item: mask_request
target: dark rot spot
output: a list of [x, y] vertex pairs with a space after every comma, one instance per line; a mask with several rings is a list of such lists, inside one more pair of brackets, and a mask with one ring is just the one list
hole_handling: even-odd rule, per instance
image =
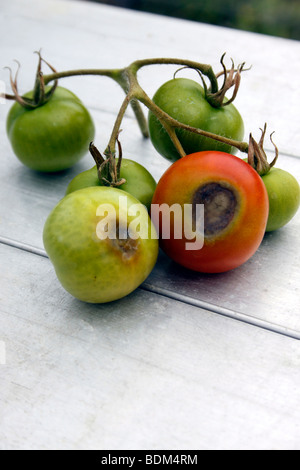
[[117, 223], [116, 237], [111, 237], [110, 240], [111, 245], [121, 254], [124, 260], [129, 260], [135, 256], [137, 252], [139, 245], [139, 239], [131, 238], [128, 229], [120, 228], [119, 223]]
[[216, 235], [227, 227], [234, 217], [237, 205], [237, 199], [235, 193], [228, 187], [219, 183], [212, 182], [199, 187], [196, 191], [193, 200], [193, 213], [195, 217], [195, 208], [197, 204], [204, 204], [204, 236], [211, 236]]

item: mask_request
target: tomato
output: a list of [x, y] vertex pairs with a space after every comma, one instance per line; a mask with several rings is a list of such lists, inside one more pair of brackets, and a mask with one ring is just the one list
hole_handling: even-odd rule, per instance
[[108, 187], [90, 187], [75, 191], [63, 198], [50, 213], [45, 223], [43, 234], [44, 245], [47, 253], [55, 269], [59, 281], [66, 291], [79, 300], [91, 303], [105, 303], [119, 299], [127, 295], [137, 288], [146, 278], [150, 273], [156, 262], [158, 254], [158, 238], [146, 208], [138, 200], [128, 193], [119, 189]]
[[[45, 172], [57, 172], [71, 167], [87, 153], [90, 141], [94, 138], [95, 128], [91, 115], [79, 99], [71, 91], [58, 86], [53, 96], [46, 104], [34, 109], [27, 109], [18, 103], [14, 103], [9, 112], [7, 119], [7, 134], [15, 154], [24, 165], [34, 170]], [[32, 91], [25, 96], [32, 97]]]
[[274, 167], [265, 175], [261, 177], [267, 189], [269, 200], [269, 215], [266, 230], [267, 232], [276, 230], [286, 225], [294, 216], [299, 209], [300, 201], [300, 191], [299, 184], [295, 177], [288, 172], [279, 168]]
[[[161, 247], [170, 258], [181, 265], [192, 270], [209, 273], [218, 273], [228, 271], [245, 263], [257, 250], [263, 238], [268, 218], [268, 195], [262, 179], [252, 167], [242, 160], [230, 154], [214, 151], [204, 151], [192, 154], [180, 159], [171, 165], [159, 180], [153, 199], [151, 209], [151, 216], [160, 236]], [[183, 222], [185, 207], [190, 208], [191, 218]], [[175, 209], [181, 208], [181, 214], [174, 215]], [[201, 207], [204, 211], [204, 221], [201, 229], [202, 216]], [[169, 234], [166, 226], [169, 222], [170, 228]], [[166, 217], [168, 207], [170, 213]]]
[[[131, 194], [149, 209], [156, 186], [156, 181], [145, 167], [138, 163], [129, 159], [124, 159], [123, 157], [122, 161], [120, 174], [120, 178], [124, 178], [126, 182], [118, 187]], [[74, 191], [85, 187], [96, 186], [101, 186], [103, 185], [98, 176], [97, 165], [79, 174], [70, 182], [65, 193], [69, 194]], [[115, 162], [119, 162], [117, 158]]]
[[[173, 118], [187, 125], [230, 138], [236, 140], [242, 140], [244, 133], [244, 125], [241, 115], [232, 103], [227, 106], [217, 108], [210, 105], [205, 98], [203, 87], [198, 83], [192, 80], [184, 78], [175, 78], [165, 83], [158, 89], [153, 98], [154, 103]], [[186, 154], [192, 153], [205, 150], [216, 150], [234, 154], [236, 149], [228, 145], [206, 137], [181, 129], [177, 129], [176, 132]], [[150, 111], [148, 117], [150, 138], [157, 151], [163, 156], [171, 161], [175, 161], [180, 157], [165, 129], [153, 114]]]

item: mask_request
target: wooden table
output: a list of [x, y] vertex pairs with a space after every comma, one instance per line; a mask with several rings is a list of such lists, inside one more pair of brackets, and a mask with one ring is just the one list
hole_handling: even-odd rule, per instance
[[[108, 305], [90, 305], [79, 302], [64, 291], [57, 280], [42, 243], [43, 224], [50, 211], [63, 196], [67, 183], [80, 171], [92, 167], [89, 155], [70, 171], [53, 176], [36, 174], [22, 166], [13, 154], [5, 132], [5, 122], [10, 103], [0, 105], [0, 249], [1, 253], [0, 332], [0, 449], [96, 449], [100, 450], [161, 449], [165, 450], [300, 449], [300, 300], [299, 214], [283, 229], [267, 235], [255, 256], [242, 267], [221, 275], [203, 275], [183, 270], [161, 254], [156, 267], [144, 284], [128, 297]], [[137, 59], [149, 57], [176, 57], [210, 64], [219, 71], [219, 59], [224, 52], [238, 64], [244, 61], [253, 68], [244, 73], [236, 105], [243, 114], [247, 136], [251, 131], [258, 140], [265, 121], [280, 150], [279, 166], [293, 173], [300, 182], [299, 107], [300, 46], [299, 42], [78, 1], [48, 0], [11, 0], [1, 4], [0, 31], [0, 79], [9, 87], [7, 65], [15, 69], [14, 58], [22, 63], [19, 80], [21, 93], [32, 88], [37, 60], [33, 52], [41, 48], [45, 58], [58, 69], [123, 67]], [[62, 82], [82, 99], [90, 110], [97, 127], [96, 146], [104, 149], [124, 94], [115, 83], [104, 77], [73, 77]], [[142, 138], [133, 115], [129, 110], [123, 123], [122, 142], [125, 155], [144, 164], [158, 180], [169, 164], [155, 152], [150, 141]], [[150, 95], [175, 72], [174, 66], [153, 66], [141, 71], [140, 82]], [[268, 155], [273, 158], [273, 146], [267, 141]]]

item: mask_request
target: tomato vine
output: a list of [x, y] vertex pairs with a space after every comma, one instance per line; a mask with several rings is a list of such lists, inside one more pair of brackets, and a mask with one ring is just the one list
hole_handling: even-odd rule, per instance
[[[57, 72], [54, 67], [43, 59], [39, 51], [39, 60], [35, 83], [33, 99], [30, 101], [19, 95], [17, 83], [18, 70], [14, 79], [10, 69], [10, 80], [13, 94], [1, 94], [4, 98], [17, 101], [24, 107], [36, 107], [41, 106], [51, 98], [60, 79], [73, 76], [93, 75], [109, 77], [119, 84], [125, 93], [125, 97], [119, 110], [104, 154], [115, 155], [120, 127], [127, 108], [131, 105], [143, 136], [147, 138], [149, 136], [147, 123], [140, 103], [147, 107], [159, 120], [169, 135], [180, 156], [184, 158], [186, 154], [176, 134], [176, 129], [182, 129], [229, 145], [244, 153], [249, 153], [249, 162], [259, 170], [262, 166], [264, 173], [268, 167], [266, 163], [265, 154], [263, 150], [263, 138], [257, 143], [250, 133], [249, 142], [235, 140], [197, 128], [187, 125], [173, 118], [156, 105], [140, 85], [137, 75], [141, 68], [152, 65], [177, 65], [183, 68], [195, 69], [200, 75], [204, 87], [206, 100], [213, 106], [218, 107], [225, 106], [235, 99], [240, 84], [242, 71], [245, 70], [244, 63], [235, 68], [232, 60], [232, 67], [227, 71], [224, 61], [224, 53], [220, 60], [223, 70], [216, 74], [211, 65], [185, 59], [171, 58], [151, 58], [136, 60], [124, 68], [108, 69], [80, 69]], [[44, 75], [41, 69], [42, 61], [51, 69], [51, 73]], [[226, 92], [233, 87], [232, 97], [224, 102]], [[222, 87], [219, 86], [218, 80], [220, 76], [224, 77]], [[51, 88], [46, 92], [46, 86], [54, 82]], [[204, 77], [210, 82], [207, 87]], [[262, 160], [262, 164], [257, 163]]]

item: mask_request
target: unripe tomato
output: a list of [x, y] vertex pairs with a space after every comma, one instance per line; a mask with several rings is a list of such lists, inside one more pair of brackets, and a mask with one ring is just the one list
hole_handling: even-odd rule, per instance
[[58, 279], [66, 291], [79, 300], [90, 303], [106, 303], [122, 298], [136, 289], [148, 276], [156, 263], [158, 252], [158, 243], [157, 234], [149, 216], [147, 209], [138, 200], [128, 193], [119, 189], [108, 187], [90, 187], [75, 191], [63, 198], [50, 213], [44, 226], [43, 239], [46, 251], [55, 269]]
[[[232, 103], [226, 106], [217, 108], [210, 105], [205, 98], [203, 87], [198, 83], [192, 80], [184, 78], [175, 78], [165, 83], [158, 89], [153, 98], [154, 103], [173, 118], [184, 124], [232, 139], [237, 140], [242, 140], [244, 133], [244, 125], [241, 115]], [[177, 129], [176, 132], [186, 154], [192, 153], [205, 150], [216, 150], [234, 154], [236, 152], [235, 148], [221, 142], [181, 129]], [[172, 161], [176, 161], [180, 156], [166, 131], [153, 113], [149, 112], [148, 120], [150, 137], [154, 146], [159, 153], [166, 158]]]
[[[91, 115], [79, 99], [70, 91], [61, 87], [57, 87], [51, 99], [40, 107], [33, 109], [27, 109], [16, 102], [10, 109], [7, 119], [7, 134], [11, 143], [14, 153], [23, 164], [31, 169], [43, 172], [57, 172], [71, 167], [76, 163], [88, 152], [89, 144], [94, 137], [95, 129]], [[32, 91], [25, 96], [32, 97]]]
[[[156, 186], [156, 182], [148, 170], [143, 166], [137, 162], [123, 158], [122, 161], [120, 173], [120, 178], [127, 181], [118, 187], [118, 188], [131, 194], [149, 209]], [[69, 194], [74, 191], [85, 187], [98, 186], [103, 186], [103, 185], [98, 176], [97, 165], [81, 173], [74, 177], [67, 187], [66, 194]], [[119, 162], [117, 158], [115, 162]]]
[[266, 230], [267, 232], [276, 230], [287, 224], [294, 216], [299, 209], [300, 201], [300, 191], [299, 184], [293, 175], [286, 171], [275, 167], [270, 170], [266, 175], [262, 176], [262, 179], [266, 187], [269, 199], [269, 215]]
[[[242, 160], [230, 154], [214, 151], [204, 151], [195, 153], [182, 158], [171, 165], [158, 182], [151, 205], [151, 215], [159, 233], [161, 247], [169, 257], [184, 267], [200, 272], [213, 273], [224, 272], [235, 268], [246, 262], [257, 250], [260, 245], [264, 235], [268, 217], [269, 204], [267, 191], [261, 178], [251, 166]], [[195, 228], [201, 220], [198, 214], [198, 208], [204, 208], [204, 223], [201, 231], [195, 229], [186, 231], [181, 217], [170, 216], [170, 232], [165, 237], [164, 216], [168, 208], [181, 207], [181, 214], [184, 214], [185, 207], [190, 207], [192, 216], [187, 225]], [[157, 207], [163, 208], [157, 217]], [[191, 235], [195, 233], [195, 242], [191, 241]]]

